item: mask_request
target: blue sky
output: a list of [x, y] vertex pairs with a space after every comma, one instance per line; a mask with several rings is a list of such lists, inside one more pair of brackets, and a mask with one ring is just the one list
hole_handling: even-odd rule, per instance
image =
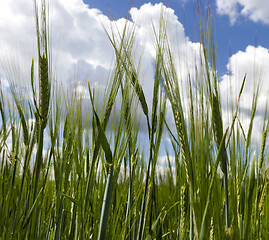
[[[240, 106], [242, 111], [240, 116], [243, 128], [247, 131], [249, 125], [251, 102], [257, 79], [261, 79], [263, 83], [257, 108], [258, 114], [255, 120], [254, 131], [259, 133], [263, 123], [265, 107], [268, 101], [269, 89], [269, 0], [211, 0], [210, 5], [216, 36], [221, 96], [223, 103], [223, 109], [224, 129], [230, 124], [232, 112], [226, 105], [230, 102], [234, 102], [238, 93], [244, 74], [247, 73], [247, 79]], [[106, 83], [115, 59], [113, 49], [104, 30], [104, 26], [108, 31], [112, 25], [122, 29], [125, 23], [124, 19], [127, 13], [129, 5], [129, 0], [83, 0], [48, 0], [50, 9], [51, 37], [53, 57], [53, 63], [56, 75], [55, 81], [59, 81], [65, 89], [81, 93], [87, 93], [86, 82], [90, 81], [91, 85], [100, 91], [101, 95], [105, 90]], [[158, 25], [161, 9], [163, 9], [169, 22], [168, 33], [171, 43], [171, 47], [175, 55], [178, 76], [182, 80], [183, 98], [189, 72], [194, 79], [195, 73], [195, 65], [200, 53], [199, 33], [197, 29], [197, 0], [164, 0], [164, 6], [158, 1], [151, 1], [133, 0], [130, 6], [129, 25], [136, 28], [135, 45], [136, 61], [142, 54], [141, 76], [140, 80], [144, 90], [149, 106], [152, 99], [152, 91], [155, 53], [152, 27], [151, 23]], [[36, 42], [33, 4], [31, 0], [16, 0], [16, 4], [12, 1], [0, 1], [0, 77], [4, 88], [8, 91], [8, 78], [13, 77], [6, 74], [5, 67], [12, 63], [20, 73], [21, 84], [29, 84], [29, 71], [32, 57], [36, 57]], [[167, 118], [172, 119], [171, 113], [168, 109]], [[255, 134], [254, 138], [259, 139], [259, 134]], [[111, 12], [115, 20], [112, 23]]]
[[[240, 14], [233, 24], [228, 14], [219, 14], [217, 11], [218, 5], [215, 0], [210, 1], [208, 1], [211, 9], [214, 22], [214, 26], [216, 33], [216, 38], [218, 54], [219, 68], [220, 73], [223, 74], [227, 71], [226, 66], [231, 55], [239, 51], [244, 51], [248, 45], [262, 46], [269, 49], [269, 23], [261, 19], [255, 22], [247, 16]], [[173, 9], [180, 22], [183, 24], [187, 36], [193, 41], [200, 41], [196, 34], [199, 34], [197, 27], [197, 0], [164, 0], [163, 3], [168, 7]], [[112, 13], [114, 19], [125, 18], [128, 11], [129, 6], [139, 8], [144, 4], [149, 2], [153, 4], [163, 2], [161, 1], [154, 1], [134, 0], [129, 2], [128, 0], [83, 0], [84, 3], [89, 5], [90, 8], [95, 8], [100, 9], [102, 13], [110, 17]], [[244, 7], [244, 3], [249, 1], [238, 1], [234, 9], [237, 9], [239, 13]], [[255, 3], [255, 0], [251, 1]], [[264, 2], [266, 1], [259, 1]]]

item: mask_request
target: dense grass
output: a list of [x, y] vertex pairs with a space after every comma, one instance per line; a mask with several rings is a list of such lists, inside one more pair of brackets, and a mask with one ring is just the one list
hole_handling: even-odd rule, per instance
[[[224, 129], [214, 50], [214, 42], [211, 31], [211, 22], [206, 28], [201, 22], [201, 61], [196, 63], [202, 71], [194, 79], [188, 78], [188, 101], [184, 100], [174, 62], [175, 57], [171, 51], [166, 31], [167, 27], [164, 13], [158, 29], [153, 29], [156, 41], [156, 56], [152, 106], [146, 100], [139, 78], [139, 70], [134, 63], [133, 48], [135, 32], [127, 23], [121, 34], [114, 30], [108, 36], [115, 51], [116, 60], [107, 87], [106, 97], [102, 101], [98, 100], [94, 89], [88, 84], [90, 99], [75, 95], [69, 98], [62, 94], [57, 86], [51, 84], [52, 74], [52, 64], [48, 44], [48, 34], [45, 3], [42, 0], [42, 9], [36, 8], [38, 63], [38, 76], [35, 76], [35, 65], [33, 59], [30, 70], [33, 100], [24, 100], [12, 78], [10, 79], [13, 101], [5, 99], [1, 90], [0, 106], [1, 118], [0, 153], [0, 239], [182, 239], [269, 239], [268, 149], [266, 143], [269, 123], [266, 112], [261, 142], [254, 155], [251, 141], [253, 120], [255, 115], [259, 88], [253, 96], [251, 119], [248, 132], [243, 131], [239, 118], [240, 109], [238, 104], [230, 108], [235, 109], [233, 118], [228, 129]], [[171, 145], [167, 150], [167, 171], [158, 171], [159, 152], [164, 134], [169, 134]], [[145, 154], [140, 142], [141, 126], [146, 121], [147, 138], [149, 153]], [[171, 126], [166, 120], [166, 110], [171, 107], [174, 119]], [[245, 79], [244, 77], [238, 101], [243, 93]], [[192, 86], [192, 81], [199, 83], [199, 89]], [[44, 147], [45, 136], [50, 145]]]

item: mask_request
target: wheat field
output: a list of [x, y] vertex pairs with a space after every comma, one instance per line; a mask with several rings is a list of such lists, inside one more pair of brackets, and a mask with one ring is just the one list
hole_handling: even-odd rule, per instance
[[[126, 25], [122, 34], [105, 29], [115, 53], [115, 62], [107, 83], [106, 96], [101, 100], [96, 97], [96, 89], [88, 83], [88, 98], [76, 95], [68, 96], [52, 81], [53, 77], [49, 32], [47, 18], [48, 11], [45, 0], [41, 0], [41, 8], [34, 0], [38, 59], [29, 59], [30, 80], [32, 99], [24, 100], [14, 79], [9, 79], [12, 99], [5, 98], [5, 93], [1, 89], [0, 104], [1, 120], [0, 153], [0, 239], [127, 239], [200, 239], [269, 239], [268, 136], [269, 120], [265, 111], [262, 136], [258, 147], [254, 147], [252, 142], [254, 118], [259, 97], [259, 84], [252, 97], [251, 116], [248, 131], [244, 132], [240, 120], [240, 99], [244, 92], [244, 85], [248, 75], [243, 78], [237, 104], [231, 107], [234, 113], [228, 128], [224, 126], [214, 43], [211, 26], [203, 23], [204, 19], [200, 20], [201, 50], [201, 61], [197, 63], [202, 70], [196, 77], [195, 82], [199, 84], [199, 88], [192, 88], [192, 79], [185, 80], [189, 83], [186, 90], [189, 99], [184, 99], [175, 64], [175, 58], [170, 47], [165, 16], [161, 17], [159, 30], [153, 29], [156, 41], [155, 48], [156, 52], [154, 80], [152, 88], [153, 97], [152, 102], [147, 102], [134, 55], [133, 46], [135, 31]], [[163, 171], [158, 171], [160, 150], [163, 139], [169, 135], [170, 146], [165, 160], [168, 167]], [[140, 141], [142, 127], [146, 129], [147, 154]], [[172, 126], [166, 117], [168, 110], [172, 111]], [[85, 113], [85, 104], [89, 110]]]

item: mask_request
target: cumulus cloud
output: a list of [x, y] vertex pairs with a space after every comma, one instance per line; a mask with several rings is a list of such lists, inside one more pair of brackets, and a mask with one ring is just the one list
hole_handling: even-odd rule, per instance
[[146, 94], [150, 104], [152, 97], [152, 88], [154, 68], [153, 64], [156, 56], [154, 29], [158, 33], [160, 22], [161, 14], [163, 14], [167, 27], [166, 31], [172, 53], [174, 57], [174, 62], [181, 88], [183, 97], [184, 100], [186, 98], [187, 80], [189, 74], [193, 80], [200, 59], [201, 47], [200, 43], [190, 41], [188, 37], [185, 34], [185, 30], [183, 26], [179, 21], [173, 9], [164, 7], [162, 4], [157, 4], [153, 5], [149, 3], [143, 5], [138, 9], [133, 7], [130, 11], [131, 18], [136, 28], [136, 41], [143, 51], [143, 59], [146, 64], [143, 64], [141, 71], [143, 75], [143, 86], [146, 90]]
[[239, 51], [230, 57], [227, 67], [229, 74], [224, 75], [220, 84], [224, 113], [225, 125], [231, 123], [232, 112], [231, 111], [231, 105], [235, 106], [244, 76], [246, 73], [246, 80], [240, 103], [240, 117], [245, 133], [248, 131], [249, 124], [250, 120], [252, 100], [255, 91], [260, 84], [260, 89], [253, 132], [253, 139], [256, 143], [260, 140], [261, 130], [263, 124], [266, 105], [268, 101], [269, 87], [269, 53], [268, 49], [261, 47], [248, 46], [245, 51]]
[[[105, 29], [111, 34], [111, 25], [114, 31], [122, 32], [126, 23], [126, 19], [119, 19], [113, 22], [98, 9], [92, 9], [85, 5], [82, 0], [56, 1], [49, 0], [51, 31], [52, 45], [52, 49], [55, 71], [57, 81], [61, 81], [63, 86], [73, 89], [77, 92], [82, 94], [87, 92], [86, 81], [89, 80], [92, 86], [99, 87], [101, 92], [105, 90], [106, 83], [115, 59], [113, 48], [106, 34]], [[143, 87], [149, 107], [151, 106], [152, 96], [152, 88], [154, 76], [155, 42], [155, 37], [153, 31], [153, 26], [158, 33], [161, 13], [163, 13], [168, 23], [167, 31], [171, 46], [172, 51], [175, 56], [175, 64], [181, 84], [181, 89], [185, 89], [187, 76], [190, 72], [192, 76], [196, 73], [194, 63], [200, 54], [200, 44], [192, 42], [186, 37], [184, 27], [178, 20], [173, 9], [167, 8], [162, 3], [153, 5], [149, 3], [137, 8], [131, 8], [130, 12], [129, 29], [135, 28], [134, 50], [135, 62], [137, 66], [142, 55], [142, 62], [139, 71], [141, 83]], [[33, 5], [27, 0], [19, 0], [16, 6], [6, 1], [1, 1], [0, 6], [2, 16], [0, 22], [0, 30], [1, 34], [0, 45], [0, 59], [7, 60], [19, 66], [21, 72], [28, 72], [28, 76], [22, 79], [29, 84], [29, 73], [32, 56], [36, 56], [36, 50], [35, 23], [33, 13]], [[4, 72], [0, 70], [0, 74], [3, 78]], [[13, 51], [14, 57], [9, 56]]]
[[[109, 20], [106, 16], [102, 15], [100, 11], [96, 9], [90, 9], [81, 0], [69, 1], [60, 0], [58, 1], [49, 1], [50, 17], [50, 27], [54, 65], [57, 74], [57, 78], [62, 80], [65, 85], [70, 85], [70, 82], [74, 83], [77, 79], [71, 79], [76, 73], [86, 74], [89, 78], [94, 72], [94, 77], [107, 77], [113, 58], [113, 50], [105, 32], [102, 24], [106, 24]], [[0, 56], [1, 62], [7, 62], [18, 63], [18, 65], [25, 64], [24, 68], [29, 71], [31, 62], [31, 58], [36, 56], [36, 39], [34, 13], [32, 1], [22, 0], [18, 0], [15, 5], [8, 1], [1, 1], [0, 6], [0, 15], [1, 13], [0, 28], [1, 35], [0, 44]], [[99, 71], [101, 67], [103, 70], [100, 76], [95, 75]], [[3, 69], [0, 73], [3, 79], [4, 74]]]
[[[57, 67], [56, 70], [57, 78], [61, 79], [64, 83], [70, 86], [70, 82], [74, 81], [78, 82], [78, 77], [73, 77], [79, 73], [85, 78], [89, 78], [92, 82], [101, 81], [108, 76], [114, 61], [114, 51], [103, 27], [110, 32], [111, 25], [116, 26], [120, 33], [123, 29], [125, 24], [125, 19], [120, 19], [116, 21], [112, 21], [97, 9], [92, 9], [80, 0], [66, 0], [53, 1], [49, 0], [52, 46], [52, 51], [54, 54], [54, 63]], [[128, 24], [134, 26], [135, 30], [135, 53], [138, 59], [143, 54], [143, 63], [140, 70], [142, 76], [147, 80], [142, 83], [147, 88], [152, 86], [154, 68], [153, 61], [155, 57], [153, 26], [158, 30], [161, 13], [163, 11], [169, 23], [168, 32], [171, 42], [171, 47], [174, 53], [179, 57], [176, 63], [181, 73], [183, 78], [189, 73], [185, 71], [187, 65], [191, 68], [193, 62], [191, 57], [193, 53], [198, 54], [197, 43], [192, 43], [185, 35], [185, 31], [183, 26], [178, 20], [174, 10], [165, 7], [161, 4], [157, 4], [153, 5], [149, 3], [139, 8], [132, 8], [130, 11], [131, 18]], [[7, 59], [19, 64], [24, 63], [27, 72], [31, 62], [31, 58], [36, 55], [36, 49], [35, 24], [33, 6], [32, 1], [22, 0], [18, 0], [15, 5], [7, 1], [1, 1], [0, 6], [0, 13], [1, 15], [0, 26], [1, 37], [0, 42], [0, 59]], [[185, 59], [190, 59], [188, 64]], [[10, 57], [13, 53], [15, 57]], [[147, 95], [150, 95], [149, 90]], [[1, 75], [4, 74], [2, 70]]]
[[[61, 81], [64, 86], [69, 87], [80, 94], [87, 93], [85, 86], [86, 80], [90, 81], [92, 86], [105, 90], [106, 83], [115, 59], [113, 48], [106, 34], [104, 27], [110, 32], [111, 26], [116, 26], [121, 33], [127, 20], [123, 19], [112, 21], [99, 10], [90, 8], [80, 0], [61, 0], [55, 1], [49, 0], [53, 59], [55, 65], [56, 79]], [[131, 8], [128, 24], [135, 29], [134, 50], [135, 61], [137, 65], [142, 54], [142, 63], [140, 69], [140, 78], [149, 106], [152, 100], [152, 89], [154, 76], [155, 42], [153, 27], [158, 31], [161, 13], [163, 12], [168, 23], [167, 30], [170, 46], [175, 57], [175, 64], [183, 96], [186, 100], [187, 78], [189, 74], [193, 80], [197, 71], [197, 62], [199, 62], [201, 47], [200, 43], [190, 41], [185, 34], [185, 29], [178, 19], [173, 9], [167, 8], [160, 3], [153, 5], [149, 3], [137, 8]], [[36, 56], [36, 45], [34, 13], [32, 2], [28, 0], [17, 0], [15, 5], [10, 1], [0, 1], [0, 61], [7, 59], [22, 67], [22, 75], [28, 71], [28, 76], [22, 79], [29, 83], [29, 75], [31, 58]], [[258, 112], [261, 113], [267, 100], [268, 88], [268, 80], [265, 76], [269, 76], [268, 67], [269, 58], [268, 49], [260, 47], [256, 48], [250, 46], [243, 52], [239, 52], [232, 56], [227, 67], [230, 74], [222, 77], [221, 87], [224, 106], [230, 96], [230, 89], [234, 90], [234, 96], [236, 96], [245, 72], [248, 72], [246, 85], [241, 103], [242, 117], [244, 113], [243, 109], [250, 109], [250, 102], [254, 87], [254, 79], [263, 78], [264, 85], [261, 91]], [[228, 14], [234, 22], [241, 13], [255, 21], [269, 21], [266, 9], [269, 3], [263, 1], [263, 10], [257, 1], [228, 0], [230, 1], [217, 0], [218, 12], [222, 14]], [[0, 78], [2, 78], [2, 85], [7, 88], [7, 83], [4, 77], [4, 71], [0, 68]], [[227, 116], [232, 114], [226, 105], [226, 112]], [[244, 119], [249, 120], [249, 115], [244, 115]], [[226, 123], [230, 120], [226, 116]], [[172, 122], [173, 117], [168, 117]], [[172, 114], [170, 109], [168, 115]]]
[[255, 0], [218, 0], [216, 1], [217, 5], [217, 12], [221, 15], [228, 15], [232, 24], [234, 24], [239, 16], [243, 16], [255, 22], [262, 22], [266, 24], [269, 24], [269, 1], [265, 0], [253, 1]]

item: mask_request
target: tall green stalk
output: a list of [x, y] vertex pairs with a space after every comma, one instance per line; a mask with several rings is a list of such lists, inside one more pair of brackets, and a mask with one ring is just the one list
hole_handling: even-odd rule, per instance
[[[48, 118], [50, 98], [50, 91], [49, 68], [48, 41], [47, 22], [46, 18], [47, 14], [46, 9], [46, 1], [42, 0], [41, 5], [41, 15], [40, 17], [38, 8], [36, 0], [34, 0], [34, 4], [36, 19], [36, 32], [37, 36], [38, 56], [38, 64], [39, 66], [38, 70], [39, 74], [39, 104], [36, 110], [36, 118], [37, 142], [37, 151], [34, 172], [35, 173], [33, 181], [34, 189], [33, 195], [33, 199], [35, 199], [40, 175], [43, 162], [43, 145], [44, 131], [46, 127]], [[41, 26], [39, 22], [41, 17]]]

